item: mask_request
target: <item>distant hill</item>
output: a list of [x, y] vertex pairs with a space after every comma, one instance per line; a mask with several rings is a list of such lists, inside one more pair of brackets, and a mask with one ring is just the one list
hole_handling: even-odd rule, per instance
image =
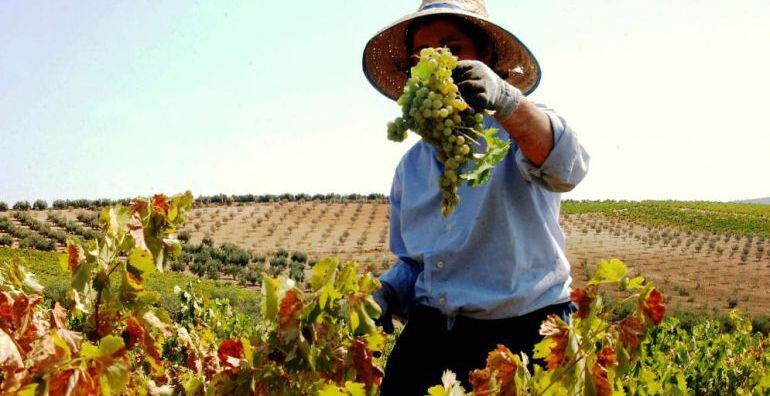
[[770, 204], [770, 197], [763, 197], [765, 198], [760, 198], [736, 201], [736, 202], [741, 203], [753, 203], [766, 204]]

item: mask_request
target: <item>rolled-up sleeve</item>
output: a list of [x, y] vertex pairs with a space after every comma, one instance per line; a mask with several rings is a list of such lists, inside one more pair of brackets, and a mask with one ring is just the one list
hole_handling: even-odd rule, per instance
[[552, 192], [566, 192], [571, 190], [583, 180], [588, 170], [590, 156], [579, 142], [576, 134], [565, 121], [562, 117], [547, 108], [546, 113], [550, 118], [554, 141], [553, 148], [541, 166], [537, 166], [524, 156], [523, 152], [518, 148], [515, 153], [516, 164], [523, 178], [529, 182], [533, 182]]
[[397, 169], [393, 182], [390, 195], [390, 217], [389, 221], [390, 227], [390, 249], [392, 253], [398, 257], [395, 263], [377, 279], [390, 285], [396, 293], [398, 300], [398, 306], [393, 308], [392, 312], [401, 316], [406, 317], [408, 305], [414, 298], [416, 280], [423, 268], [422, 264], [408, 257], [401, 234], [400, 203], [401, 205], [401, 184], [399, 173], [401, 169]]

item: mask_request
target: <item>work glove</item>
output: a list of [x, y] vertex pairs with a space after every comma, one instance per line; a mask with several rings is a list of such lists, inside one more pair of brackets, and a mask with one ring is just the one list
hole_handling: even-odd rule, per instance
[[462, 97], [474, 110], [479, 111], [486, 109], [495, 111], [494, 117], [500, 122], [507, 120], [515, 111], [524, 97], [521, 91], [498, 76], [492, 69], [482, 62], [474, 60], [463, 60], [458, 62], [457, 66], [453, 71], [453, 79], [459, 90]]
[[381, 282], [382, 287], [373, 293], [373, 297], [381, 309], [381, 313], [380, 317], [375, 319], [375, 324], [382, 327], [385, 332], [389, 334], [393, 334], [394, 330], [392, 315], [392, 311], [398, 304], [398, 298], [392, 286], [386, 282]]

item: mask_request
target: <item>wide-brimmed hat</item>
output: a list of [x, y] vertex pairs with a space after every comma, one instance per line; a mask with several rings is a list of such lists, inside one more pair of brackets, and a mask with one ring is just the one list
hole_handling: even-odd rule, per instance
[[401, 95], [408, 76], [411, 54], [408, 53], [406, 39], [407, 28], [413, 20], [431, 15], [450, 14], [464, 18], [480, 27], [488, 34], [497, 60], [489, 66], [500, 74], [506, 76], [506, 80], [527, 95], [535, 90], [541, 78], [541, 71], [537, 60], [528, 48], [513, 34], [489, 20], [484, 0], [422, 0], [419, 10], [400, 19], [382, 30], [369, 40], [364, 50], [363, 59], [364, 72], [371, 84], [385, 95], [395, 100]]

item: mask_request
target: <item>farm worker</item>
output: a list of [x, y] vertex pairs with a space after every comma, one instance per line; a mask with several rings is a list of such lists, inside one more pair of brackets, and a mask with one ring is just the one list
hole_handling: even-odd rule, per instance
[[526, 96], [535, 90], [542, 75], [537, 61], [528, 48], [512, 34], [488, 19], [484, 0], [423, 0], [419, 10], [388, 26], [369, 40], [363, 53], [364, 74], [378, 91], [395, 101], [401, 93], [415, 54], [425, 47], [448, 47], [460, 60], [453, 76], [463, 98], [475, 109], [487, 108], [496, 112], [484, 120], [484, 127], [497, 127], [500, 137], [511, 138], [511, 151], [492, 171], [490, 181], [478, 187], [463, 186], [459, 189], [460, 203], [454, 212], [444, 219], [439, 210], [442, 195], [437, 180], [442, 171], [432, 146], [421, 140], [408, 150], [397, 166], [390, 194], [390, 250], [399, 259], [379, 278], [383, 286], [374, 296], [384, 311], [378, 322], [388, 331], [393, 331], [392, 314], [408, 319], [387, 361], [381, 390], [383, 395], [424, 395], [430, 386], [438, 384], [445, 368], [454, 371], [468, 390], [468, 371], [484, 367], [487, 355], [498, 343], [531, 356], [534, 344], [540, 340], [539, 325], [550, 313], [565, 317], [576, 308], [569, 298], [571, 281], [570, 266], [565, 254], [565, 236], [559, 224], [560, 193], [572, 190], [587, 174], [589, 156], [568, 124], [552, 110], [529, 101]]

